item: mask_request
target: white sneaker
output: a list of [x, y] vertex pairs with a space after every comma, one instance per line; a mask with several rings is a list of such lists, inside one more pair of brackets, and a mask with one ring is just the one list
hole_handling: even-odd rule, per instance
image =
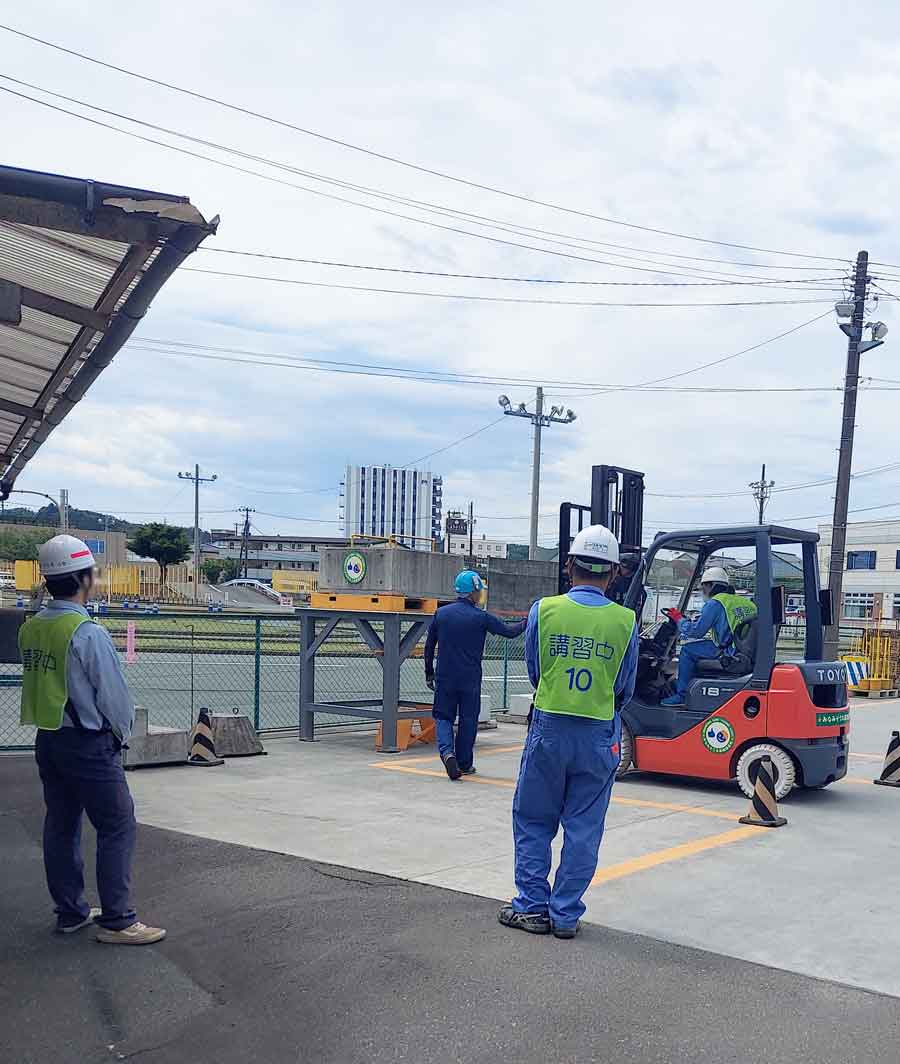
[[101, 916], [101, 909], [98, 907], [92, 907], [87, 915], [81, 922], [71, 925], [56, 925], [56, 932], [62, 934], [71, 934], [76, 932], [93, 923], [97, 917]]
[[160, 941], [166, 937], [166, 931], [161, 928], [150, 927], [136, 920], [132, 925], [120, 930], [113, 930], [105, 928], [99, 928], [95, 939], [99, 942], [111, 944], [136, 945], [152, 944]]

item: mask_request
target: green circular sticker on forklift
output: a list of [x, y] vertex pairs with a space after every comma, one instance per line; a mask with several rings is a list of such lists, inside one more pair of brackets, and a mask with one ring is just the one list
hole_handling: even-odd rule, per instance
[[703, 743], [710, 752], [718, 754], [727, 753], [735, 744], [735, 732], [731, 723], [721, 717], [713, 717], [703, 725]]
[[347, 554], [344, 559], [343, 566], [343, 571], [345, 579], [352, 584], [360, 583], [364, 579], [366, 572], [366, 558], [359, 552], [355, 551]]

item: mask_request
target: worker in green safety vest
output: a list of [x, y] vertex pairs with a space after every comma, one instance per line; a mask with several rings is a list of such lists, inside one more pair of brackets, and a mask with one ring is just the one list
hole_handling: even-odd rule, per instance
[[[585, 909], [582, 899], [595, 873], [611, 791], [619, 763], [621, 726], [618, 711], [633, 695], [638, 657], [638, 638], [634, 612], [610, 600], [606, 594], [619, 562], [619, 544], [610, 530], [597, 524], [578, 532], [571, 546], [566, 568], [572, 587], [566, 595], [546, 597], [532, 605], [526, 628], [526, 665], [535, 690], [533, 715], [522, 758], [513, 806], [516, 897], [497, 914], [505, 926], [537, 934], [552, 934], [561, 939], [573, 939]], [[551, 863], [551, 845], [562, 823], [564, 835], [562, 853], [552, 889], [548, 880]]]
[[735, 655], [735, 636], [740, 626], [757, 617], [757, 607], [751, 598], [737, 595], [724, 568], [711, 565], [701, 575], [701, 589], [706, 600], [697, 621], [689, 621], [676, 608], [664, 612], [678, 624], [678, 634], [682, 640], [692, 640], [682, 644], [679, 650], [676, 693], [662, 700], [662, 705], [675, 706], [684, 705], [691, 682], [695, 674], [697, 661]]
[[[161, 940], [166, 931], [140, 923], [130, 902], [130, 874], [136, 831], [134, 807], [124, 773], [121, 753], [134, 724], [134, 706], [108, 630], [92, 622], [85, 606], [96, 576], [94, 556], [87, 544], [71, 535], [56, 535], [39, 550], [39, 566], [52, 602], [22, 625], [18, 638], [23, 667], [20, 723], [36, 727], [35, 753], [46, 804], [43, 843], [46, 878], [57, 916], [56, 931], [67, 935], [96, 922], [98, 942], [140, 946]], [[96, 875], [101, 908], [93, 908], [86, 902], [80, 842], [82, 816], [85, 812], [97, 833]]]

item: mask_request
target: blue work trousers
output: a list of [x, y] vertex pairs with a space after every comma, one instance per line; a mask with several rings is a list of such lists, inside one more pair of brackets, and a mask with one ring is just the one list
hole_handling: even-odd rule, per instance
[[[472, 767], [474, 760], [474, 748], [480, 711], [480, 685], [453, 685], [438, 677], [433, 704], [433, 715], [439, 752], [442, 758], [454, 752], [460, 769], [467, 770]], [[454, 742], [454, 722], [458, 723]]]
[[717, 659], [720, 652], [718, 646], [708, 638], [694, 642], [684, 643], [679, 650], [677, 681], [677, 692], [682, 698], [686, 697], [687, 692], [696, 670], [696, 662], [702, 659]]
[[136, 834], [134, 807], [123, 769], [120, 745], [111, 732], [64, 727], [56, 731], [38, 730], [36, 741], [36, 758], [44, 792], [46, 811], [43, 836], [44, 863], [49, 891], [54, 902], [60, 927], [80, 923], [91, 910], [85, 899], [81, 837], [82, 813], [86, 813], [97, 834], [96, 877], [102, 912], [96, 923], [115, 931], [132, 925], [137, 918], [130, 902], [130, 873]]
[[[620, 725], [618, 717], [612, 721], [600, 721], [569, 715], [542, 712], [535, 709], [522, 757], [513, 805], [513, 829], [515, 848], [515, 877], [518, 893], [511, 904], [517, 912], [548, 913], [555, 928], [574, 928], [586, 909], [581, 899], [595, 874], [609, 801], [620, 757], [619, 747]], [[551, 864], [551, 846], [561, 823], [563, 828], [563, 847], [552, 890], [548, 880]]]

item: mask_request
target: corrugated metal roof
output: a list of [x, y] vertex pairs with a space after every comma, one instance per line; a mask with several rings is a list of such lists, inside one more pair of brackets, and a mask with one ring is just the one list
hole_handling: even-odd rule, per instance
[[157, 291], [179, 265], [217, 226], [218, 218], [208, 223], [186, 198], [0, 166], [0, 496], [5, 497], [23, 467], [128, 338]]

